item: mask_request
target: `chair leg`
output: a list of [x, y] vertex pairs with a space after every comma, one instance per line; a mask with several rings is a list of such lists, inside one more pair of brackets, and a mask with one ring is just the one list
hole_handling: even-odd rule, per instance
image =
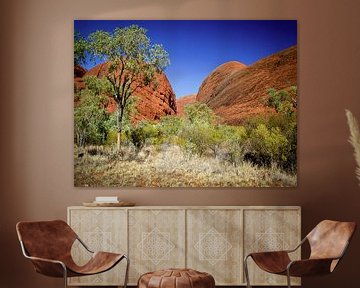
[[128, 280], [129, 269], [130, 259], [126, 256], [123, 257], [126, 259], [126, 270], [125, 275], [124, 284], [123, 288], [127, 288], [127, 284]]
[[63, 276], [64, 274], [64, 287], [67, 288], [68, 287], [67, 282], [67, 271], [66, 266], [62, 264], [64, 271]]
[[244, 270], [245, 276], [247, 287], [247, 288], [251, 288], [249, 277], [248, 269], [247, 260], [250, 255], [247, 255], [244, 259]]
[[291, 280], [290, 276], [289, 269], [287, 269], [287, 280], [288, 288], [291, 288]]

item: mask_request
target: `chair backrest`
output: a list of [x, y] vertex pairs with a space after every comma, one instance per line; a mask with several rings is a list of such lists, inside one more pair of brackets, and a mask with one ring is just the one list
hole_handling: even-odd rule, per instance
[[67, 223], [61, 220], [55, 220], [53, 221], [27, 222], [21, 222], [17, 223], [16, 228], [19, 240], [22, 241], [27, 252], [31, 256], [43, 258], [60, 260], [69, 257], [71, 250], [71, 248], [77, 236]]
[[[341, 222], [328, 220], [324, 220], [317, 225], [307, 236], [310, 245], [311, 251], [310, 258], [336, 258], [342, 256], [355, 231], [356, 227], [356, 223], [352, 222]], [[337, 263], [337, 261], [335, 265], [332, 269], [333, 270]]]

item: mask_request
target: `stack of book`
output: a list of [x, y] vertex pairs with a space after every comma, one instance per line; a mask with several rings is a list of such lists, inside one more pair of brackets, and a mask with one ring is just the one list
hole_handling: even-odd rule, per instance
[[116, 196], [99, 196], [94, 199], [96, 200], [92, 202], [94, 203], [100, 204], [115, 203], [119, 203], [118, 197]]
[[84, 201], [83, 206], [88, 207], [128, 207], [135, 206], [135, 202], [120, 201], [117, 196], [97, 196], [94, 201], [90, 202], [85, 202]]

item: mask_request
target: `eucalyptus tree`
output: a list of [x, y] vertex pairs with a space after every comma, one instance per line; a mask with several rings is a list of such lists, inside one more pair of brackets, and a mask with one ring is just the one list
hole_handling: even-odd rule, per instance
[[142, 87], [156, 85], [156, 73], [162, 72], [170, 64], [169, 55], [161, 44], [153, 44], [147, 34], [147, 30], [136, 25], [132, 25], [127, 27], [119, 27], [110, 32], [99, 30], [90, 34], [86, 39], [86, 54], [94, 59], [99, 59], [107, 63], [108, 70], [106, 74], [106, 78], [111, 85], [111, 95], [115, 101], [117, 106], [117, 145], [119, 150], [121, 143], [121, 135], [123, 128], [123, 121], [125, 112], [129, 103], [129, 99], [137, 93]]

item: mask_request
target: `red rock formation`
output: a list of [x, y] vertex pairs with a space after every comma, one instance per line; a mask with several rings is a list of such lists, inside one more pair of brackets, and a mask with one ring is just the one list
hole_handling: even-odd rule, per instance
[[190, 95], [179, 97], [181, 98], [177, 98], [176, 104], [177, 102], [177, 115], [182, 116], [184, 115], [184, 109], [185, 105], [193, 103], [197, 100], [196, 99], [197, 94], [190, 94]]
[[85, 84], [83, 82], [82, 77], [86, 74], [87, 70], [81, 66], [76, 64], [74, 66], [74, 86], [75, 90], [80, 89], [81, 89], [85, 88]]
[[297, 86], [297, 48], [294, 46], [262, 59], [250, 66], [246, 67], [241, 67], [233, 62], [229, 62], [222, 65], [215, 69], [203, 82], [199, 90], [196, 100], [207, 104], [218, 115], [223, 118], [225, 123], [232, 124], [238, 124], [242, 122], [250, 116], [262, 113], [266, 113], [272, 111], [264, 105], [268, 96], [268, 91], [271, 87], [277, 90], [287, 89], [291, 86]]
[[208, 75], [203, 82], [199, 89], [197, 97], [197, 101], [205, 102], [212, 98], [216, 96], [218, 92], [219, 84], [233, 75], [234, 73], [243, 69], [247, 66], [237, 61], [231, 61], [223, 64], [219, 66]]
[[[150, 120], [158, 120], [163, 116], [176, 114], [176, 99], [170, 83], [164, 73], [156, 73], [154, 81], [155, 85], [146, 86], [137, 90], [134, 94], [138, 98], [137, 103], [137, 114], [133, 117], [135, 122], [145, 119]], [[95, 76], [99, 78], [103, 78], [107, 75], [109, 66], [108, 63], [103, 63], [94, 67], [85, 73], [83, 76]], [[116, 103], [111, 96], [108, 107], [109, 112], [114, 112], [116, 109]]]

